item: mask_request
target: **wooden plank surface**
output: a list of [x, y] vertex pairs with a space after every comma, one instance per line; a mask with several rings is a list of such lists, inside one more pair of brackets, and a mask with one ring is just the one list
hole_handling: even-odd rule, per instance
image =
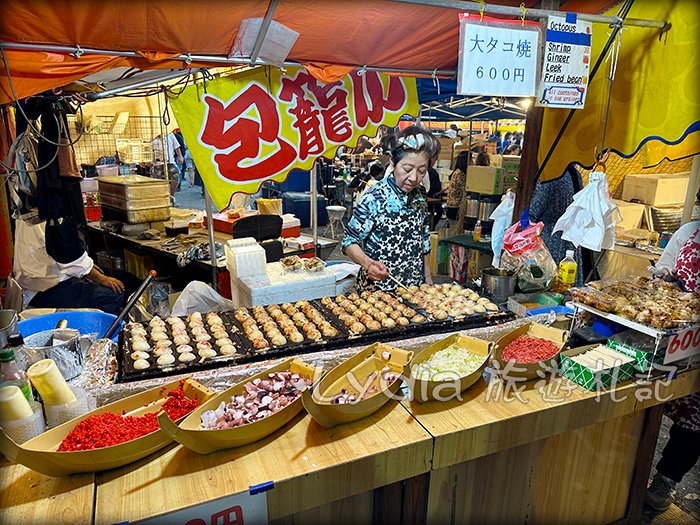
[[84, 474], [58, 478], [49, 477], [2, 458], [0, 462], [0, 523], [7, 524], [81, 523], [86, 524], [92, 522], [94, 487], [94, 474]]
[[180, 446], [174, 446], [161, 453], [159, 458], [150, 457], [141, 462], [98, 475], [95, 522], [101, 524], [131, 521], [168, 512], [214, 499], [248, 490], [249, 486], [273, 480], [276, 486], [268, 493], [268, 509], [270, 521], [298, 513], [427, 472], [432, 454], [432, 438], [407, 412], [402, 405], [390, 402], [373, 415], [356, 422], [325, 429], [303, 413], [273, 435], [259, 442], [244, 447], [216, 452], [209, 455], [199, 455]]
[[700, 390], [700, 368], [685, 372], [671, 382], [663, 379], [641, 384], [630, 381], [617, 387], [614, 392], [600, 393], [590, 392], [561, 377], [547, 381], [537, 380], [515, 385], [519, 392], [508, 391], [500, 380], [489, 385], [482, 379], [462, 394], [462, 400], [422, 403], [404, 401], [411, 414], [436, 438], [433, 468], [441, 468], [549, 437], [609, 419], [615, 418], [659, 404], [665, 399], [678, 397]]
[[635, 413], [517, 447], [430, 472], [427, 523], [607, 523], [624, 515], [644, 413]]

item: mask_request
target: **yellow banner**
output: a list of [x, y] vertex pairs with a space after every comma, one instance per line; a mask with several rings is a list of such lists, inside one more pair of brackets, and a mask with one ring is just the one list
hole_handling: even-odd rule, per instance
[[287, 68], [286, 73], [274, 68], [258, 68], [247, 72], [192, 85], [178, 95], [170, 95], [173, 111], [191, 155], [216, 206], [220, 209], [227, 207], [234, 193], [254, 194], [265, 180], [283, 181], [293, 168], [309, 170], [319, 156], [332, 157], [340, 145], [355, 145], [361, 135], [375, 136], [380, 125], [394, 126], [403, 114], [417, 115], [419, 111], [415, 79], [354, 70], [337, 82], [323, 84], [302, 68]]

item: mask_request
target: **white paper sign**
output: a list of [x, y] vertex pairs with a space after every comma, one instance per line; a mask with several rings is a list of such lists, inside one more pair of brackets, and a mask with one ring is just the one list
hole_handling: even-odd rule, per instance
[[666, 353], [664, 360], [664, 364], [675, 362], [700, 354], [700, 325], [697, 325], [673, 335], [669, 341]]
[[539, 43], [539, 29], [530, 29], [525, 26], [501, 24], [497, 26], [474, 23], [461, 20], [460, 27], [460, 47], [457, 84], [457, 93], [461, 95], [478, 95], [528, 97], [535, 95], [536, 86]]
[[565, 17], [551, 15], [548, 19], [544, 50], [544, 57], [540, 80], [538, 84], [536, 105], [545, 107], [582, 109], [584, 105], [588, 81], [591, 51], [592, 22], [577, 20], [576, 14], [568, 13]]
[[263, 492], [252, 495], [248, 492], [245, 492], [183, 509], [178, 511], [135, 522], [141, 525], [264, 525], [268, 524], [267, 501], [267, 493]]

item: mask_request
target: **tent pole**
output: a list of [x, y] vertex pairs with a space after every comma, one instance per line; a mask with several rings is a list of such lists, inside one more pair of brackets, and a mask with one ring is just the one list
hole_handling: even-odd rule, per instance
[[203, 185], [204, 192], [205, 208], [207, 215], [207, 225], [209, 241], [210, 257], [210, 261], [212, 268], [212, 286], [218, 293], [218, 265], [216, 251], [216, 244], [214, 234], [214, 222], [212, 210], [213, 210], [211, 198], [205, 185]]
[[[48, 52], [75, 55], [77, 51], [82, 55], [101, 55], [130, 57], [143, 59], [143, 56], [133, 51], [108, 50], [93, 48], [82, 48], [74, 46], [8, 42], [0, 42], [0, 46], [8, 49]], [[231, 57], [212, 55], [203, 55], [182, 54], [168, 60], [182, 61], [185, 65], [192, 62], [203, 62], [210, 63], [214, 66], [215, 64], [254, 66], [274, 65], [258, 58], [252, 65], [249, 57]], [[412, 76], [424, 76], [429, 77], [436, 76], [448, 78], [455, 77], [457, 72], [453, 69], [448, 70], [414, 69], [401, 69], [363, 65], [364, 70], [382, 73], [393, 73]], [[293, 67], [304, 67], [300, 62], [286, 61], [281, 65]], [[354, 65], [355, 68], [361, 65]], [[352, 66], [354, 64], [346, 64]]]
[[159, 83], [165, 81], [201, 72], [204, 70], [200, 68], [196, 68], [192, 69], [183, 69], [167, 73], [161, 76], [156, 77], [139, 81], [100, 92], [90, 92], [85, 95], [88, 100], [93, 101], [101, 99], [124, 92]]
[[[484, 13], [517, 17], [524, 16], [521, 8], [490, 3], [482, 4], [478, 2], [455, 0], [390, 0], [394, 2], [434, 7], [454, 9], [465, 11], [479, 12], [483, 9]], [[653, 28], [667, 31], [671, 24], [667, 21], [640, 19], [630, 19], [624, 21], [624, 26], [632, 26]], [[576, 13], [579, 20], [612, 25], [617, 25], [620, 21], [619, 17], [584, 13]], [[525, 14], [525, 18], [532, 19], [545, 19], [550, 16], [562, 16], [562, 12], [545, 9], [528, 8]]]
[[278, 0], [270, 0], [265, 16], [263, 20], [252, 51], [251, 53], [250, 60], [251, 65], [254, 65], [257, 60], [259, 53], [270, 26], [274, 13], [278, 3]]
[[310, 183], [311, 195], [310, 212], [312, 224], [312, 232], [314, 248], [314, 255], [318, 257], [318, 223], [317, 200], [317, 171], [319, 162], [317, 158], [309, 173], [311, 178]]

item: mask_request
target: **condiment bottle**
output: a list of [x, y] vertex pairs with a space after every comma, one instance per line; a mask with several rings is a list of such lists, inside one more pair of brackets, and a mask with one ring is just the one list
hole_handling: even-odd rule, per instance
[[481, 237], [482, 227], [481, 220], [477, 220], [476, 224], [475, 224], [473, 236], [473, 241], [478, 242], [480, 241]]
[[21, 389], [15, 385], [5, 385], [0, 388], [0, 422], [5, 421], [14, 421], [24, 419], [32, 416], [33, 412], [32, 408]]
[[39, 393], [45, 405], [62, 405], [71, 403], [76, 401], [76, 397], [52, 359], [43, 359], [30, 366], [27, 373], [32, 383]]
[[30, 383], [25, 372], [16, 361], [15, 349], [21, 347], [24, 343], [21, 334], [13, 334], [8, 339], [7, 346], [0, 351], [0, 387], [15, 385], [21, 390], [25, 398], [29, 401], [33, 401]]
[[577, 270], [577, 264], [574, 258], [574, 250], [567, 250], [565, 258], [559, 263], [557, 283], [557, 291], [561, 292], [565, 292], [575, 285]]

